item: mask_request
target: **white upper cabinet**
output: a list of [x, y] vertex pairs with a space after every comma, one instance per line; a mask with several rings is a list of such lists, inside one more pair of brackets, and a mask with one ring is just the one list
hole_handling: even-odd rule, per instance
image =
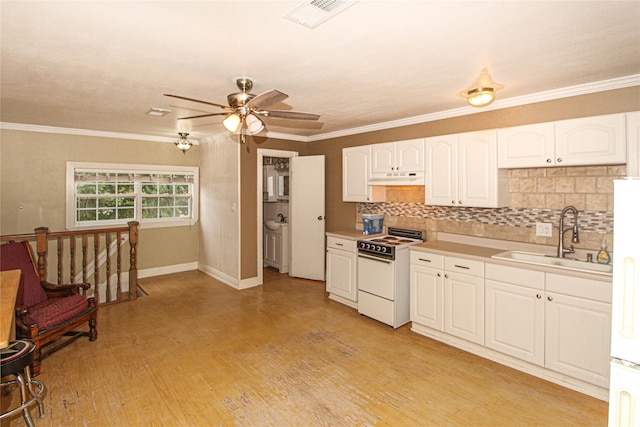
[[621, 164], [627, 162], [625, 123], [625, 114], [608, 115], [591, 117], [530, 125], [498, 130], [498, 167], [505, 168], [616, 164]]
[[343, 148], [343, 161], [342, 165], [343, 173], [342, 175], [343, 179], [342, 187], [343, 193], [343, 201], [358, 202], [367, 202], [369, 197], [369, 188], [368, 184], [369, 174], [370, 146], [361, 146], [357, 147]]
[[626, 114], [627, 149], [627, 177], [640, 177], [640, 112], [632, 112]]
[[553, 164], [554, 154], [554, 123], [543, 123], [503, 129], [498, 129], [498, 168], [512, 168], [535, 167], [549, 166]]
[[555, 129], [556, 165], [614, 164], [626, 163], [625, 114], [608, 115], [555, 122]]
[[409, 140], [386, 143], [375, 144], [371, 145], [371, 173], [410, 172], [422, 172], [425, 170], [424, 155], [424, 139]]
[[342, 179], [343, 201], [348, 202], [380, 202], [385, 200], [385, 195], [384, 188], [376, 187], [372, 187], [368, 184], [371, 152], [371, 145], [364, 146], [352, 147], [343, 149]]
[[507, 171], [500, 171], [497, 167], [496, 131], [492, 130], [429, 138], [425, 140], [426, 175], [425, 180], [425, 203], [433, 205], [471, 207], [502, 207], [508, 204], [508, 180]]

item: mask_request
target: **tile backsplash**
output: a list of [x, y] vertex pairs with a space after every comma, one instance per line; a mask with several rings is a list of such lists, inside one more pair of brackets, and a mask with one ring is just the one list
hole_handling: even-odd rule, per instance
[[[598, 249], [603, 238], [612, 246], [613, 218], [613, 180], [622, 178], [627, 174], [625, 165], [594, 166], [518, 169], [509, 169], [509, 206], [495, 209], [434, 206], [424, 204], [424, 191], [420, 192], [424, 187], [387, 187], [387, 203], [358, 203], [356, 222], [361, 222], [362, 213], [385, 213], [385, 226], [393, 226], [420, 229], [426, 232], [427, 240], [436, 238], [437, 231], [505, 240], [552, 245], [557, 245], [559, 219], [562, 209], [569, 204], [575, 206], [579, 210], [578, 221], [580, 232], [580, 242], [574, 246], [584, 249]], [[552, 223], [554, 229], [552, 237], [540, 237], [535, 234], [536, 222]], [[570, 213], [566, 219], [566, 224], [573, 224], [573, 217]]]

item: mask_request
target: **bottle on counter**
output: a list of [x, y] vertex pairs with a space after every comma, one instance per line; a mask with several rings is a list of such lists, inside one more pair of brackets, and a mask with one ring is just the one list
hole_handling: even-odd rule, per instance
[[607, 250], [607, 244], [605, 240], [603, 240], [601, 245], [601, 249], [598, 253], [596, 259], [598, 263], [603, 264], [609, 264], [611, 261], [611, 257], [608, 251]]

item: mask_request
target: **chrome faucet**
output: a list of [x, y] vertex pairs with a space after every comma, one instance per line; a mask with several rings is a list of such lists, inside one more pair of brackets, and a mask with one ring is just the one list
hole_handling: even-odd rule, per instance
[[[571, 254], [575, 252], [573, 245], [572, 244], [568, 250], [564, 246], [564, 233], [572, 228], [572, 243], [579, 243], [578, 224], [578, 213], [577, 209], [573, 206], [568, 206], [563, 209], [561, 214], [559, 224], [559, 239], [557, 251], [557, 257], [564, 258], [566, 254]], [[574, 223], [573, 227], [564, 228], [564, 217], [568, 211], [572, 211], [574, 215]]]
[[280, 222], [285, 223], [286, 223], [287, 218], [281, 213], [280, 212], [277, 216], [279, 219], [280, 217]]

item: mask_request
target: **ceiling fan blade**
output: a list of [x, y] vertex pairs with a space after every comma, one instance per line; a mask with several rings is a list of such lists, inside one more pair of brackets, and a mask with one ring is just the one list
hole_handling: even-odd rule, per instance
[[250, 100], [247, 104], [247, 108], [258, 110], [262, 108], [282, 101], [289, 96], [277, 90], [271, 90], [256, 96]]
[[321, 116], [317, 114], [298, 112], [291, 111], [273, 110], [264, 110], [264, 111], [259, 112], [267, 117], [281, 118], [285, 119], [308, 120], [318, 120]]
[[193, 119], [197, 118], [201, 118], [206, 117], [223, 115], [225, 116], [231, 114], [229, 113], [209, 113], [211, 114], [194, 115], [196, 116], [180, 117], [176, 119], [178, 120]]
[[222, 108], [227, 110], [231, 110], [231, 107], [215, 103], [200, 100], [171, 94], [164, 94], [164, 96], [171, 97], [184, 100], [201, 103], [205, 104]]

